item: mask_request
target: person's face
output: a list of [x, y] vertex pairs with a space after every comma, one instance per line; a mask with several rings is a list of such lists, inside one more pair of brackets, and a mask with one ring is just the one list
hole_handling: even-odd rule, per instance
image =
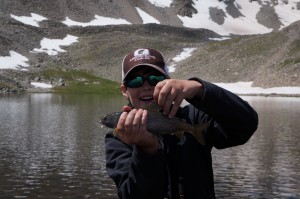
[[[148, 105], [154, 101], [153, 95], [155, 86], [149, 84], [149, 83], [146, 79], [141, 87], [135, 88], [130, 88], [123, 84], [121, 85], [121, 89], [123, 96], [130, 100], [130, 101], [134, 108], [144, 108]], [[142, 71], [142, 69], [138, 69], [131, 72], [126, 79], [133, 79], [138, 76], [147, 77], [150, 75], [163, 75], [156, 70], [149, 67], [144, 68], [144, 66]]]

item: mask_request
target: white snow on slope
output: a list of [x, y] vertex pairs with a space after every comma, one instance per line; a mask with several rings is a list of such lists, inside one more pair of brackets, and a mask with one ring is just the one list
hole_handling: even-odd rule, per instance
[[143, 24], [152, 23], [160, 24], [160, 22], [156, 19], [144, 11], [137, 7], [136, 8], [137, 11], [141, 17], [143, 21]]
[[284, 26], [280, 27], [282, 28], [285, 26], [287, 26], [296, 21], [300, 20], [300, 12], [299, 8], [297, 11], [297, 3], [300, 3], [300, 1], [298, 0], [289, 0], [288, 3], [289, 4], [286, 4], [281, 1], [280, 3], [279, 1], [279, 6], [277, 6], [276, 5], [275, 10], [277, 14]]
[[31, 17], [25, 16], [18, 16], [11, 14], [11, 17], [18, 21], [27, 25], [36, 26], [34, 27], [39, 27], [39, 23], [37, 22], [40, 22], [44, 20], [46, 20], [48, 19], [40, 15], [33, 13], [31, 13]]
[[53, 39], [43, 38], [41, 41], [41, 48], [34, 48], [32, 52], [39, 52], [37, 53], [43, 52], [47, 53], [49, 55], [57, 55], [59, 51], [60, 52], [67, 52], [63, 49], [59, 47], [62, 46], [66, 46], [70, 45], [75, 42], [77, 42], [78, 37], [70, 35], [68, 35], [63, 39]]
[[170, 7], [170, 6], [172, 2], [172, 0], [148, 0], [150, 3], [155, 5], [155, 6], [164, 8], [165, 7]]
[[54, 87], [50, 84], [38, 82], [31, 82], [31, 86], [32, 85], [37, 88], [51, 88]]
[[231, 39], [230, 37], [222, 37], [220, 38], [209, 38], [209, 40], [217, 41], [221, 41]]
[[28, 58], [14, 51], [9, 51], [10, 55], [11, 56], [4, 56], [0, 57], [0, 69], [15, 69], [28, 70], [23, 67], [27, 67], [30, 65], [27, 62], [29, 61]]
[[246, 0], [237, 0], [235, 3], [241, 8], [240, 11], [245, 17], [233, 18], [227, 12], [224, 23], [221, 26], [210, 19], [209, 8], [214, 7], [221, 9], [226, 13], [226, 6], [222, 1], [214, 0], [206, 1], [208, 0], [197, 0], [199, 1], [194, 1], [195, 5], [193, 6], [197, 9], [198, 13], [193, 15], [192, 17], [183, 17], [178, 15], [178, 18], [182, 20], [184, 26], [192, 28], [203, 28], [211, 30], [221, 35], [228, 35], [232, 33], [237, 34], [244, 35], [249, 34], [268, 33], [272, 31], [272, 29], [269, 29], [262, 25], [258, 23], [257, 24], [256, 15], [259, 10], [261, 6], [256, 2], [251, 3]]
[[280, 94], [284, 95], [289, 94], [300, 95], [300, 87], [278, 87], [266, 88], [266, 89], [259, 87], [252, 87], [252, 83], [254, 82], [237, 82], [235, 83], [215, 83], [215, 84], [232, 92], [241, 95], [246, 95], [257, 94], [255, 95], [262, 94]]
[[196, 50], [196, 48], [183, 48], [183, 50], [180, 54], [176, 55], [173, 59], [172, 57], [171, 63], [168, 67], [168, 69], [170, 73], [175, 72], [176, 68], [176, 63], [186, 59], [191, 56], [194, 50]]
[[197, 49], [195, 48], [183, 48], [183, 51], [179, 54], [175, 56], [172, 60], [173, 61], [178, 62], [183, 60], [191, 56], [192, 52]]
[[71, 26], [80, 26], [84, 27], [91, 26], [98, 26], [113, 25], [130, 24], [132, 24], [131, 23], [124, 19], [119, 19], [107, 17], [99, 16], [100, 15], [95, 15], [95, 19], [92, 20], [92, 21], [84, 23], [83, 22], [79, 22], [71, 20], [69, 17], [66, 17], [66, 20], [62, 21], [62, 23], [63, 23], [70, 27]]

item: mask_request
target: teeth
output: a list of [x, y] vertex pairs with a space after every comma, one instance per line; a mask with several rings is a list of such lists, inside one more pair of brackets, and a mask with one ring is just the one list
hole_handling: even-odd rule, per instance
[[141, 100], [152, 100], [154, 98], [152, 97], [145, 97], [141, 98]]

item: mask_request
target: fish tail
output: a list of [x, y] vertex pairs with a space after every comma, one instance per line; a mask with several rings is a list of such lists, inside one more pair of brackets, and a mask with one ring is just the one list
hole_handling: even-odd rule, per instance
[[195, 127], [194, 133], [193, 134], [197, 141], [199, 143], [204, 146], [205, 144], [205, 138], [203, 133], [205, 129], [206, 131], [207, 127], [208, 129], [209, 123], [200, 123], [202, 124], [197, 124]]

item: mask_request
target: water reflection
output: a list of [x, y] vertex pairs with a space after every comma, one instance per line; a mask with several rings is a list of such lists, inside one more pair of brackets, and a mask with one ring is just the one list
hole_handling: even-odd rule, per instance
[[[120, 96], [80, 95], [34, 94], [15, 96], [1, 96], [0, 101], [0, 177], [0, 198], [117, 198], [115, 187], [111, 179], [107, 177], [105, 169], [104, 138], [106, 131], [99, 122], [99, 117], [106, 113], [119, 110], [126, 101]], [[224, 150], [213, 150], [213, 157], [217, 198], [300, 198], [300, 150], [299, 146], [300, 136], [299, 132], [300, 98], [282, 98], [244, 97], [248, 102], [253, 105], [260, 115], [260, 121], [258, 130], [246, 145]]]
[[300, 98], [285, 98], [245, 97], [246, 100], [255, 107], [259, 115], [260, 120], [258, 129], [249, 142], [244, 145], [224, 150], [214, 150], [214, 169], [215, 173], [216, 189], [219, 194], [219, 198], [251, 198], [255, 199], [260, 198], [300, 198], [300, 169], [299, 165], [300, 161], [300, 150], [299, 146], [300, 136], [299, 131], [300, 125], [299, 121], [300, 111]]
[[120, 110], [121, 104], [124, 104], [123, 99], [110, 96], [101, 96], [87, 95], [83, 96], [73, 95], [33, 94], [16, 97], [7, 97], [1, 98], [0, 106], [1, 108], [1, 117], [0, 166], [1, 181], [0, 186], [0, 197], [5, 196], [4, 198], [22, 197], [27, 198], [75, 198], [101, 198], [110, 198], [116, 194], [111, 180], [106, 175], [104, 159], [104, 150], [103, 141], [104, 135], [101, 129], [99, 122], [100, 115], [114, 110]]

